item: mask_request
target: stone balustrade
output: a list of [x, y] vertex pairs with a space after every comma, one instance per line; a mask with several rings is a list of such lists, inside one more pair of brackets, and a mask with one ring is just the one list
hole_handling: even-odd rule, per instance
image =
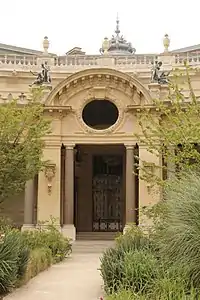
[[156, 60], [164, 61], [164, 65], [167, 65], [173, 67], [182, 67], [185, 60], [192, 66], [200, 65], [200, 55], [187, 53], [181, 54], [170, 54], [166, 56], [162, 54], [157, 56], [153, 54], [145, 55], [122, 56], [113, 56], [91, 55], [79, 55], [59, 56], [61, 57], [48, 55], [46, 56], [32, 56], [10, 55], [0, 55], [0, 70], [13, 70], [26, 71], [30, 70], [36, 71], [40, 69], [41, 62], [46, 60], [50, 66], [52, 71], [59, 72], [71, 72], [82, 69], [89, 68], [104, 66], [115, 68], [119, 70], [132, 70], [130, 69], [139, 70], [148, 69], [148, 70], [152, 67], [152, 63]]

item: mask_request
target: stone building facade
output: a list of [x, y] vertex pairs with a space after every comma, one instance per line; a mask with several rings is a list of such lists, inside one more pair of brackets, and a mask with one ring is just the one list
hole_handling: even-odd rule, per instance
[[[138, 208], [154, 203], [160, 199], [149, 191], [148, 185], [133, 173], [134, 159], [134, 153], [150, 163], [161, 163], [161, 159], [155, 157], [147, 151], [145, 145], [140, 145], [134, 135], [140, 131], [137, 115], [143, 105], [152, 109], [152, 99], [156, 97], [164, 101], [168, 89], [167, 85], [152, 81], [152, 63], [162, 61], [162, 70], [168, 72], [175, 68], [183, 68], [183, 62], [185, 58], [191, 66], [191, 78], [195, 92], [199, 97], [200, 91], [200, 78], [198, 68], [200, 61], [200, 45], [190, 47], [169, 52], [169, 39], [167, 34], [163, 40], [164, 46], [163, 54], [137, 54], [135, 49], [120, 34], [118, 19], [115, 32], [110, 40], [105, 37], [99, 55], [87, 55], [80, 48], [76, 47], [68, 52], [63, 56], [58, 56], [49, 52], [49, 42], [47, 36], [44, 39], [42, 52], [0, 44], [0, 102], [5, 103], [13, 98], [17, 98], [20, 104], [25, 104], [30, 94], [29, 85], [33, 82], [34, 78], [31, 72], [40, 72], [42, 63], [48, 64], [52, 81], [50, 85], [46, 86], [43, 99], [45, 110], [45, 116], [51, 120], [51, 134], [45, 137], [44, 159], [50, 161], [44, 172], [40, 173], [34, 180], [27, 182], [24, 193], [4, 203], [1, 209], [1, 214], [11, 217], [18, 225], [23, 225], [23, 229], [30, 229], [37, 225], [40, 221], [49, 220], [50, 216], [55, 217], [59, 227], [64, 234], [74, 239], [85, 233], [106, 233], [120, 231], [130, 222], [141, 223]], [[185, 97], [189, 97], [187, 87], [183, 86]]]

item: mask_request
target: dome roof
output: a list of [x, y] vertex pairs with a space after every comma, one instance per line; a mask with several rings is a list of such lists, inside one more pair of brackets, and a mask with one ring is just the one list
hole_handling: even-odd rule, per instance
[[[126, 41], [123, 36], [124, 35], [120, 35], [119, 23], [119, 19], [117, 17], [116, 24], [115, 34], [111, 36], [113, 37], [108, 41], [108, 49], [106, 49], [107, 53], [111, 55], [128, 55], [135, 54], [136, 50], [137, 49], [133, 48], [131, 43]], [[100, 51], [103, 54], [105, 50], [104, 47], [103, 45]], [[107, 38], [104, 39], [107, 40]]]

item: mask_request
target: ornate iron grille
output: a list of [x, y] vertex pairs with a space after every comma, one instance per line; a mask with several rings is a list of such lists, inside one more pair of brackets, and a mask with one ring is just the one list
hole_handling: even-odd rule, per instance
[[122, 171], [123, 169], [122, 156], [93, 156], [93, 179], [92, 186], [93, 208], [93, 231], [122, 231], [122, 212], [123, 208], [122, 203]]

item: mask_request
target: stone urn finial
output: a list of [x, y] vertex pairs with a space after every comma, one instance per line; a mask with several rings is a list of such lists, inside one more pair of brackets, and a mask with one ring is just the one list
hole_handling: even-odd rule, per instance
[[43, 41], [43, 45], [44, 53], [48, 54], [46, 53], [48, 53], [49, 45], [49, 41], [47, 36], [45, 36]]
[[164, 38], [163, 38], [164, 52], [169, 52], [170, 40], [168, 34], [165, 34]]
[[104, 54], [108, 54], [109, 45], [109, 41], [107, 37], [105, 37], [102, 44], [102, 49]]

